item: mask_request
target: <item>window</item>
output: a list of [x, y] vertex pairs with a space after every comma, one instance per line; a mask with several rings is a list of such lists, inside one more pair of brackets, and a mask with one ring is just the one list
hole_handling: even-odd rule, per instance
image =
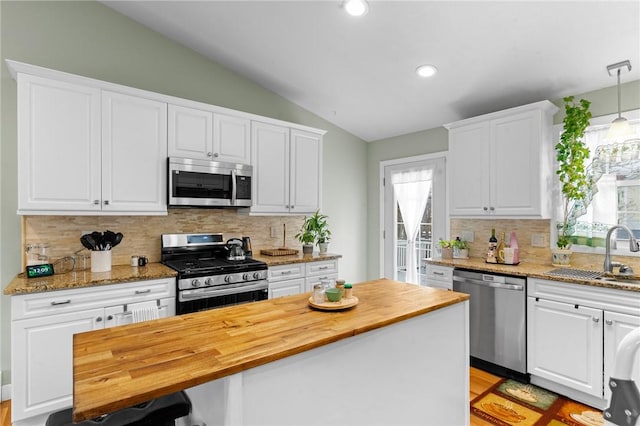
[[[617, 224], [624, 225], [631, 229], [635, 237], [640, 237], [640, 110], [623, 114], [629, 121], [636, 136], [622, 140], [607, 140], [606, 136], [610, 122], [617, 116], [598, 117], [591, 120], [591, 125], [586, 131], [584, 141], [590, 151], [587, 172], [592, 184], [588, 191], [587, 201], [585, 205], [577, 204], [570, 209], [570, 224], [574, 225], [571, 233], [572, 250], [582, 252], [602, 252], [605, 245], [605, 236], [610, 227]], [[618, 229], [611, 238], [617, 240], [617, 254], [631, 254], [628, 249], [628, 232]], [[555, 133], [558, 139], [562, 128], [561, 124]]]

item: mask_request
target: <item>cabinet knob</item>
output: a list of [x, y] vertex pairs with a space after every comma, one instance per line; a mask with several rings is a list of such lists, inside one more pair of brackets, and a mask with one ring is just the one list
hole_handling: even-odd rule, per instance
[[110, 321], [114, 319], [113, 315], [109, 315], [107, 318], [108, 321]]
[[98, 200], [94, 200], [94, 205], [99, 205], [100, 203], [100, 201]]
[[291, 205], [290, 208], [293, 209], [296, 207], [293, 205]]
[[104, 319], [101, 317], [97, 317], [96, 320], [96, 322], [100, 322]]
[[103, 204], [104, 202], [104, 205], [109, 205], [109, 200], [104, 200]]
[[218, 156], [219, 158], [219, 153], [214, 153], [213, 156], [217, 158]]
[[494, 207], [490, 207], [489, 209], [490, 211], [494, 211], [496, 209]]
[[483, 208], [483, 209], [485, 212], [489, 210], [488, 209], [485, 205]]
[[598, 318], [600, 317], [593, 317], [593, 322], [598, 323], [600, 319]]
[[207, 152], [207, 156], [210, 157], [214, 156], [213, 155], [213, 153], [211, 152]]
[[613, 321], [609, 319], [605, 320], [605, 323], [608, 325], [612, 325], [613, 323]]

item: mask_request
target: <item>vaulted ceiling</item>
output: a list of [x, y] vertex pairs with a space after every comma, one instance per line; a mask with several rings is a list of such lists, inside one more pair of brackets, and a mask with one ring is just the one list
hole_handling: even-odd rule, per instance
[[[606, 65], [630, 59], [634, 69], [622, 75], [622, 82], [640, 79], [640, 1], [371, 1], [368, 15], [356, 18], [346, 15], [341, 0], [305, 1], [103, 1], [105, 5], [200, 53], [367, 141], [376, 140], [436, 127], [448, 122], [544, 99], [553, 99], [615, 85], [617, 79], [607, 74]], [[415, 68], [426, 63], [435, 65], [439, 73], [428, 79], [416, 77]]]

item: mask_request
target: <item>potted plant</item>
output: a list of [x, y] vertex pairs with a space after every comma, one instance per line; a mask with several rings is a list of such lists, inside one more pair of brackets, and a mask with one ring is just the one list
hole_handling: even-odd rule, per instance
[[313, 245], [315, 241], [320, 249], [320, 253], [326, 253], [328, 242], [332, 232], [328, 229], [327, 216], [316, 211], [311, 217], [305, 217], [300, 232], [294, 236], [303, 244], [303, 254], [311, 254], [313, 251]]
[[586, 197], [586, 190], [589, 184], [585, 162], [589, 156], [589, 150], [582, 140], [586, 129], [589, 125], [592, 114], [589, 110], [590, 102], [582, 99], [576, 104], [573, 96], [563, 98], [566, 116], [563, 121], [563, 131], [558, 142], [555, 147], [558, 166], [557, 174], [559, 179], [561, 192], [563, 198], [562, 202], [563, 220], [558, 226], [557, 249], [552, 252], [552, 264], [566, 266], [570, 264], [570, 260], [569, 215], [572, 205]]
[[444, 259], [452, 259], [453, 257], [453, 241], [451, 240], [446, 240], [440, 239], [438, 243], [441, 249], [441, 258]]
[[452, 241], [453, 253], [453, 258], [468, 259], [469, 246], [468, 242], [457, 237], [455, 238], [457, 239]]

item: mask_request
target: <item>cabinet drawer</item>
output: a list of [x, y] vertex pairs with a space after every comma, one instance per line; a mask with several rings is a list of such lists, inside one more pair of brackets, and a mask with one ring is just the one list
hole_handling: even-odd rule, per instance
[[305, 281], [302, 277], [298, 279], [284, 280], [273, 284], [269, 283], [269, 299], [291, 295], [304, 293], [305, 289]]
[[30, 318], [57, 313], [70, 312], [119, 304], [125, 304], [171, 297], [175, 297], [176, 285], [174, 277], [165, 279], [152, 280], [95, 287], [12, 296], [11, 300], [12, 306], [12, 320]]
[[290, 264], [274, 266], [268, 268], [268, 277], [269, 282], [276, 282], [284, 280], [289, 280], [297, 278], [304, 278], [305, 274], [305, 267], [303, 263], [297, 263], [293, 264]]
[[323, 275], [332, 274], [338, 274], [338, 259], [331, 260], [314, 262], [310, 262], [306, 263], [306, 275], [307, 277]]
[[435, 265], [427, 264], [426, 269], [426, 276], [428, 280], [444, 281], [448, 282], [452, 282], [453, 276], [453, 268], [449, 267]]

